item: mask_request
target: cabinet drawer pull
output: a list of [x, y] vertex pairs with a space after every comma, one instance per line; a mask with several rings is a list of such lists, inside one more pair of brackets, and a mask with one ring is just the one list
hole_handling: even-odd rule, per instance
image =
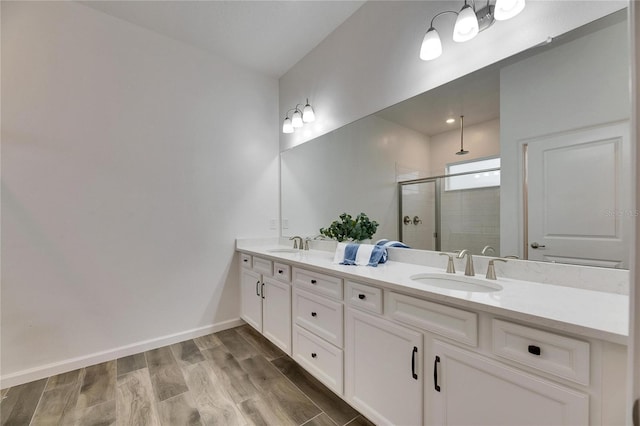
[[539, 356], [541, 355], [541, 349], [539, 346], [535, 345], [529, 345], [528, 347], [528, 351], [529, 353], [534, 355]]
[[315, 284], [318, 282], [314, 279], [313, 278], [310, 282], [312, 283], [310, 284]]
[[360, 300], [364, 300], [366, 297], [366, 295], [364, 294], [359, 294], [358, 297]]
[[311, 312], [311, 316], [314, 317], [318, 316], [317, 315], [317, 313], [315, 312]]
[[282, 268], [281, 270], [280, 268], [278, 271], [279, 274], [282, 274], [283, 272]]
[[261, 289], [261, 295], [262, 299], [265, 299], [264, 288], [265, 284], [263, 283], [262, 282]]
[[246, 259], [243, 259], [243, 262], [248, 262], [248, 259], [244, 258]]
[[260, 296], [260, 292], [259, 287], [260, 283], [259, 279], [256, 283], [256, 295], [259, 296]]
[[418, 375], [417, 375], [415, 370], [416, 362], [416, 355], [418, 351], [418, 347], [414, 346], [412, 352], [411, 362], [412, 376], [413, 379], [418, 380]]
[[440, 361], [440, 357], [438, 356], [436, 356], [434, 362], [434, 387], [437, 392], [440, 392], [441, 390], [440, 385], [439, 387], [438, 383], [437, 366]]
[[316, 358], [317, 356], [317, 354], [315, 353], [311, 353], [312, 358]]

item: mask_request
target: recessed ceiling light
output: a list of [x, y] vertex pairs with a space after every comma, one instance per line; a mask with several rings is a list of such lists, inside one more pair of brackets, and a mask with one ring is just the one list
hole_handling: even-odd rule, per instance
[[446, 120], [446, 122], [447, 124], [451, 124], [455, 122], [455, 119], [454, 118], [450, 118]]

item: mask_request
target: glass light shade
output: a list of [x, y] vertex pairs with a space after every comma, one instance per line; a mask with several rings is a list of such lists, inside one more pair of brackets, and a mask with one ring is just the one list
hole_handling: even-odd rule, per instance
[[497, 0], [494, 11], [494, 16], [496, 20], [506, 20], [512, 18], [518, 14], [524, 9], [525, 5], [525, 0]]
[[427, 32], [424, 37], [421, 47], [420, 54], [420, 59], [425, 60], [425, 61], [434, 59], [438, 57], [442, 54], [442, 44], [438, 33], [432, 26]]
[[312, 122], [315, 120], [315, 116], [314, 111], [310, 104], [307, 103], [304, 108], [303, 111], [302, 118], [303, 122], [307, 123]]
[[293, 114], [291, 119], [292, 125], [295, 128], [299, 128], [303, 126], [302, 114], [301, 114], [299, 110], [296, 110]]
[[282, 132], [286, 134], [295, 132], [290, 118], [286, 117], [283, 123]]
[[471, 6], [465, 4], [459, 13], [455, 23], [453, 34], [453, 40], [457, 42], [464, 42], [472, 39], [479, 33], [479, 26], [476, 14]]

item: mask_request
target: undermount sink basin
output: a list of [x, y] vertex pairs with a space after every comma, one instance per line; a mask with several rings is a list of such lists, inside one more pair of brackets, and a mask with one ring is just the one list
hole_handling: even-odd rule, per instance
[[411, 276], [410, 278], [415, 281], [431, 286], [452, 290], [456, 290], [468, 292], [492, 292], [502, 290], [502, 286], [499, 284], [476, 278], [451, 274], [441, 274], [425, 273]]
[[297, 253], [301, 251], [299, 249], [287, 248], [276, 248], [274, 249], [267, 249], [266, 251], [269, 253]]

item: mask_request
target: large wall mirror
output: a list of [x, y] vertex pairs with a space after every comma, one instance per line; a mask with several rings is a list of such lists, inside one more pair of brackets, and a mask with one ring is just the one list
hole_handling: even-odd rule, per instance
[[[401, 239], [413, 248], [451, 251], [465, 248], [479, 254], [485, 246], [493, 247], [496, 255], [515, 255], [525, 259], [628, 269], [632, 212], [631, 145], [629, 134], [630, 109], [627, 16], [626, 8], [534, 48], [405, 101], [281, 153], [281, 214], [283, 236], [300, 235], [314, 237], [344, 211], [353, 215], [363, 212], [381, 224], [374, 238]], [[468, 154], [458, 156], [462, 142]]]

